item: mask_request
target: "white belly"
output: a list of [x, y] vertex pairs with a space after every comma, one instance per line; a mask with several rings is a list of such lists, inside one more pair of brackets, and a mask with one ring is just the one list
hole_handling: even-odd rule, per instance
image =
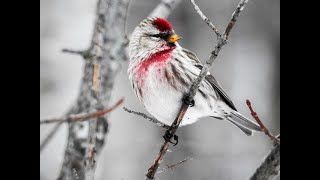
[[[182, 104], [183, 93], [179, 90], [183, 88], [176, 89], [169, 84], [167, 82], [163, 77], [162, 79], [161, 72], [157, 69], [151, 67], [149, 73], [144, 82], [143, 101], [145, 107], [149, 112], [151, 114], [160, 121], [170, 126], [174, 121], [179, 111]], [[189, 108], [186, 113], [182, 122], [181, 125], [185, 125], [190, 124], [196, 122], [199, 118], [212, 115], [212, 111], [208, 104], [198, 92], [195, 98], [195, 106]]]

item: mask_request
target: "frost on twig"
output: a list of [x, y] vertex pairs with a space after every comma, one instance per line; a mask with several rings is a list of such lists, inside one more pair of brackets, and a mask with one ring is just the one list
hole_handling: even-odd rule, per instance
[[[214, 61], [217, 57], [221, 49], [227, 42], [228, 36], [233, 26], [247, 2], [249, 0], [241, 0], [232, 16], [232, 18], [229, 24], [233, 25], [228, 25], [223, 36], [216, 32], [219, 32], [211, 22], [202, 12], [193, 0], [191, 1], [196, 11], [199, 15], [203, 21], [205, 21], [208, 25], [217, 35], [217, 43], [209, 58], [204, 65], [199, 75], [192, 85], [186, 97], [184, 97], [187, 102], [192, 102], [193, 99], [198, 89], [201, 82], [205, 77]], [[160, 150], [153, 163], [148, 170], [146, 177], [147, 180], [154, 179], [155, 174], [160, 164], [160, 162], [163, 158], [168, 149], [169, 145], [169, 141], [167, 139], [161, 147]], [[175, 120], [170, 127], [168, 131], [171, 135], [175, 134], [188, 108], [190, 103], [183, 103], [177, 116]]]
[[168, 128], [171, 127], [161, 122], [154, 118], [147, 115], [143, 113], [131, 110], [125, 107], [122, 108], [127, 112], [130, 113], [140, 116], [141, 116], [151, 122], [155, 123], [157, 125], [166, 129], [170, 129]]

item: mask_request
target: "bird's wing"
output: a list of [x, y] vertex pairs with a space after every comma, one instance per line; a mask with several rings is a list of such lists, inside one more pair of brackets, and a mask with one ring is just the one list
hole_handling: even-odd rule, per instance
[[[231, 99], [230, 98], [223, 89], [217, 80], [210, 74], [209, 74], [205, 76], [205, 81], [209, 82], [214, 89], [217, 93], [218, 97], [223, 101], [231, 108], [236, 111], [238, 111], [237, 110], [234, 105]], [[192, 52], [186, 49], [181, 50], [192, 60], [192, 63], [201, 70], [203, 66], [202, 64], [196, 55]]]

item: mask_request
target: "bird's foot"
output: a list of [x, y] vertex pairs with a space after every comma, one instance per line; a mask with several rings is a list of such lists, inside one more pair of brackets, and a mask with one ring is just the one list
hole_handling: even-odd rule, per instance
[[[166, 134], [162, 137], [166, 140], [164, 141], [167, 141], [171, 143], [175, 146], [178, 144], [178, 136], [174, 134], [174, 136], [171, 132], [171, 131], [168, 130], [164, 133]], [[175, 143], [171, 141], [172, 137], [173, 137], [173, 138], [176, 142]]]
[[186, 96], [184, 96], [182, 100], [185, 104], [191, 106], [189, 107], [193, 107], [195, 105], [195, 101], [193, 100], [190, 101], [188, 97]]

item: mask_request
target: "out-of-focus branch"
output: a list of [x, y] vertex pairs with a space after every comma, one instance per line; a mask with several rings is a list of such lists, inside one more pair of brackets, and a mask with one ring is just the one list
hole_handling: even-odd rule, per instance
[[[250, 180], [271, 180], [275, 178], [280, 172], [280, 143], [274, 143], [274, 146], [267, 156], [261, 164], [250, 178]], [[280, 134], [276, 137], [279, 139], [280, 139]]]
[[162, 0], [160, 4], [158, 4], [155, 8], [148, 16], [151, 17], [158, 17], [167, 18], [170, 14], [172, 10], [176, 8], [176, 6], [182, 1], [180, 0]]
[[[124, 49], [127, 43], [124, 31], [125, 15], [127, 11], [129, 0], [98, 0], [96, 10], [96, 18], [90, 45], [88, 49], [83, 51], [75, 51], [68, 49], [62, 51], [81, 55], [85, 61], [85, 65], [79, 94], [76, 102], [66, 116], [67, 118], [71, 114], [76, 114], [90, 112], [85, 115], [80, 115], [80, 119], [85, 119], [89, 121], [74, 121], [68, 124], [69, 128], [67, 145], [63, 162], [58, 180], [77, 179], [82, 180], [94, 179], [95, 165], [105, 141], [105, 136], [108, 130], [107, 116], [99, 116], [108, 110], [103, 108], [108, 106], [115, 78], [120, 68], [120, 61], [127, 58], [126, 52]], [[76, 178], [74, 174], [77, 174]]]
[[112, 111], [121, 104], [123, 103], [124, 99], [125, 98], [123, 98], [118, 101], [112, 106], [104, 109], [102, 110], [95, 111], [90, 113], [84, 113], [72, 115], [69, 115], [65, 117], [60, 118], [56, 118], [41, 120], [40, 123], [41, 124], [60, 123], [67, 122], [81, 121], [84, 121], [89, 120], [93, 118], [97, 118], [103, 116]]
[[85, 53], [85, 51], [74, 50], [70, 49], [62, 49], [62, 52], [67, 53], [79, 55], [83, 56]]
[[[40, 145], [40, 155], [41, 153], [44, 149], [46, 146], [50, 141], [53, 137], [56, 132], [57, 132], [63, 121], [60, 121], [59, 123], [54, 126], [54, 127], [50, 132], [44, 139]], [[41, 122], [40, 123], [41, 125]]]
[[251, 112], [252, 117], [255, 119], [261, 128], [262, 131], [271, 139], [277, 143], [281, 144], [280, 143], [280, 138], [278, 138], [271, 134], [269, 131], [264, 125], [257, 114], [253, 109], [251, 105], [251, 102], [248, 100], [246, 100], [246, 103]]
[[151, 122], [155, 123], [157, 125], [166, 129], [170, 129], [168, 128], [171, 127], [161, 122], [154, 118], [147, 115], [143, 113], [131, 110], [125, 107], [122, 108], [129, 113], [135, 114], [136, 115], [141, 116]]
[[[186, 112], [189, 107], [189, 105], [193, 100], [194, 96], [195, 96], [201, 82], [205, 77], [214, 61], [218, 55], [221, 49], [227, 42], [228, 36], [233, 26], [233, 25], [226, 28], [225, 32], [223, 36], [218, 35], [217, 39], [218, 39], [217, 43], [214, 49], [211, 53], [211, 55], [204, 65], [199, 75], [192, 85], [190, 89], [188, 94], [184, 97], [185, 99], [185, 103], [183, 103], [177, 116], [175, 120], [172, 124], [168, 131], [172, 136], [175, 134]], [[146, 177], [147, 180], [153, 180], [156, 172], [160, 164], [160, 162], [163, 158], [168, 149], [169, 145], [169, 140], [165, 140], [164, 144], [161, 146], [160, 150], [153, 163], [148, 170]], [[201, 19], [205, 21], [211, 29], [213, 29], [216, 33], [214, 26], [207, 22], [211, 22], [201, 11], [194, 1], [191, 0], [191, 2], [195, 8], [197, 13], [199, 13]], [[240, 14], [248, 0], [241, 0], [237, 8], [232, 17], [239, 17]], [[236, 22], [237, 18], [232, 18], [231, 20], [233, 24]]]
[[40, 121], [40, 125], [43, 124], [58, 123], [44, 139], [40, 145], [40, 154], [46, 146], [50, 141], [61, 125], [62, 123], [67, 122], [69, 123], [74, 122], [81, 121], [92, 120], [92, 118], [97, 118], [103, 116], [112, 111], [121, 104], [124, 100], [122, 97], [116, 104], [111, 107], [100, 110], [90, 113], [84, 113], [74, 115], [70, 115], [65, 117], [59, 118], [55, 118], [42, 120]]

